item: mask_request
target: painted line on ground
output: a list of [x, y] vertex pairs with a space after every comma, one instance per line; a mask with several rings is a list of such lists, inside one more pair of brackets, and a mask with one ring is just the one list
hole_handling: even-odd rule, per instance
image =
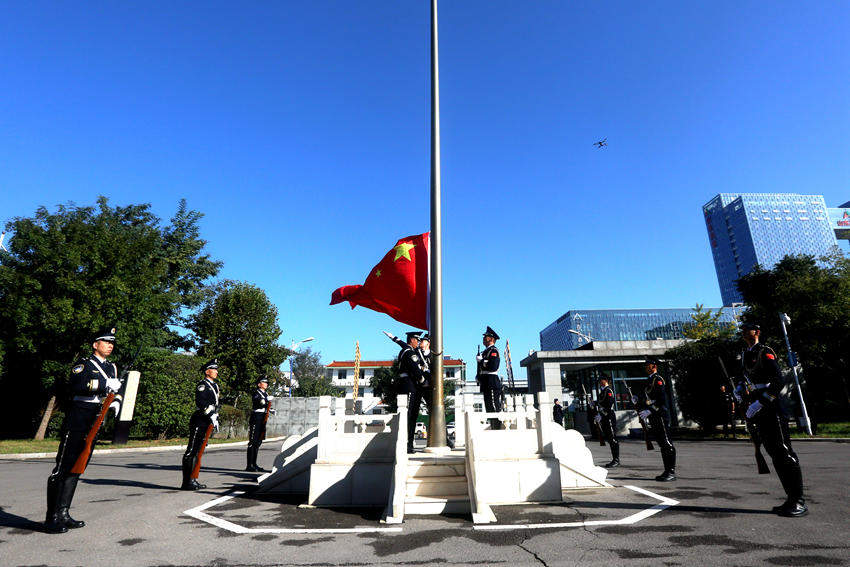
[[357, 528], [248, 528], [223, 519], [214, 517], [204, 511], [245, 493], [243, 491], [235, 491], [210, 501], [200, 506], [184, 511], [186, 515], [237, 534], [276, 534], [299, 533], [305, 534], [354, 533], [385, 532], [401, 532], [402, 528], [363, 527]]
[[659, 500], [661, 502], [646, 509], [621, 519], [615, 520], [595, 520], [579, 522], [552, 523], [540, 524], [488, 525], [474, 525], [473, 530], [500, 531], [527, 529], [567, 528], [578, 527], [586, 527], [606, 525], [627, 525], [634, 524], [660, 512], [669, 507], [679, 505], [678, 501], [662, 496], [642, 488], [630, 485], [623, 485], [628, 489]]

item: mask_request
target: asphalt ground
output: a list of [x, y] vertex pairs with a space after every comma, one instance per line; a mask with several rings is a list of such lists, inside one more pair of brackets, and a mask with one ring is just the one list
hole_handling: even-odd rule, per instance
[[[761, 565], [850, 565], [850, 491], [847, 472], [850, 467], [850, 443], [795, 443], [801, 461], [811, 515], [797, 519], [780, 518], [769, 511], [783, 497], [776, 475], [756, 475], [751, 445], [743, 442], [678, 442], [679, 480], [670, 484], [653, 481], [661, 466], [659, 451], [646, 452], [641, 441], [621, 442], [622, 468], [612, 470], [608, 478], [617, 488], [573, 492], [565, 503], [556, 505], [494, 507], [500, 530], [476, 530], [466, 517], [410, 517], [400, 527], [379, 524], [380, 509], [325, 510], [299, 508], [300, 500], [251, 496], [255, 474], [244, 472], [245, 447], [206, 452], [200, 480], [210, 487], [198, 492], [180, 492], [180, 452], [96, 455], [80, 482], [71, 515], [88, 523], [85, 528], [58, 535], [42, 533], [45, 481], [53, 465], [50, 459], [14, 461], [0, 459], [0, 565], [162, 566], [329, 565], [721, 565], [725, 567]], [[613, 523], [660, 504], [652, 494], [679, 502], [633, 524]], [[208, 515], [252, 531], [243, 535], [185, 514], [205, 506]], [[279, 533], [285, 529], [343, 529], [384, 530], [393, 527], [401, 531], [365, 531], [358, 533]], [[281, 444], [265, 444], [258, 461], [269, 467]], [[587, 442], [599, 465], [609, 460], [608, 448]]]

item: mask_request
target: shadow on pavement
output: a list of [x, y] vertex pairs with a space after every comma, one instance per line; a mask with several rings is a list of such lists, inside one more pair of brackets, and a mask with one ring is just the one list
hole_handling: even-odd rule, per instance
[[44, 526], [41, 522], [36, 522], [26, 518], [6, 512], [1, 506], [0, 509], [0, 527], [5, 527], [17, 530], [32, 532], [39, 532], [46, 533]]

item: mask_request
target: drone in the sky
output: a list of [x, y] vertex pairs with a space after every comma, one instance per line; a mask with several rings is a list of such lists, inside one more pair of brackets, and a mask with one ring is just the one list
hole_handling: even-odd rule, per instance
[[594, 143], [593, 145], [600, 149], [607, 146], [607, 137], [603, 139]]

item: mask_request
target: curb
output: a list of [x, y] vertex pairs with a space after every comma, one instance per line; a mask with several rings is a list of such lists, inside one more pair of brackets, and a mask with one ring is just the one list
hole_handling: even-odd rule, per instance
[[[177, 445], [113, 449], [97, 449], [93, 451], [93, 455], [117, 454], [126, 453], [169, 452], [167, 451], [184, 451], [187, 445], [183, 445]], [[22, 460], [48, 458], [54, 458], [57, 452], [42, 452], [40, 453], [24, 453], [0, 454], [0, 460]], [[236, 442], [208, 445], [204, 452], [221, 448], [230, 448], [242, 446], [247, 446], [248, 440]], [[271, 442], [285, 439], [288, 436], [278, 436], [280, 437], [268, 438], [263, 442]]]

